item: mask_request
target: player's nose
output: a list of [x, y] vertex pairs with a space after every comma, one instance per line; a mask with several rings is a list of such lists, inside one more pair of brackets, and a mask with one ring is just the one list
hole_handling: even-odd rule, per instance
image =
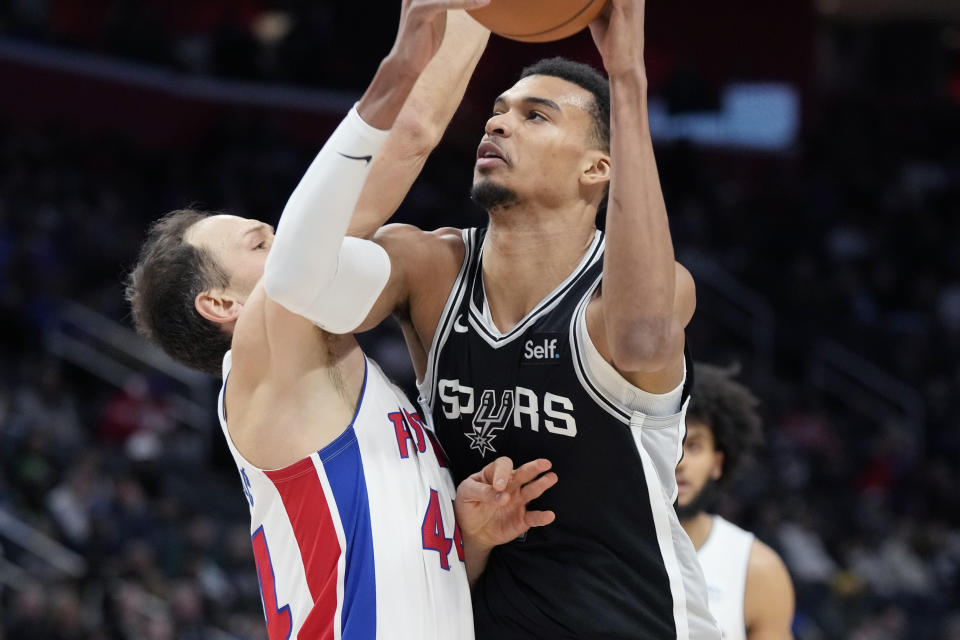
[[510, 125], [508, 115], [504, 113], [493, 115], [487, 120], [484, 131], [487, 136], [509, 137], [512, 133], [512, 129]]

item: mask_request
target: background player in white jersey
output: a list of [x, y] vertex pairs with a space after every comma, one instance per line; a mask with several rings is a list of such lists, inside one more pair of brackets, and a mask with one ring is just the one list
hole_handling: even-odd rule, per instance
[[676, 471], [679, 490], [676, 508], [682, 524], [697, 549], [708, 587], [709, 605], [724, 632], [724, 640], [783, 640], [791, 638], [791, 625], [794, 609], [794, 595], [791, 581], [785, 566], [775, 551], [748, 532], [709, 511], [714, 505], [719, 488], [738, 473], [760, 440], [761, 421], [756, 409], [758, 402], [748, 389], [734, 380], [732, 371], [697, 362], [690, 406], [687, 413], [687, 431], [683, 457]]
[[[351, 333], [358, 328], [390, 275], [390, 257], [369, 241], [343, 239], [372, 165], [371, 185], [391, 193], [410, 184], [389, 185], [392, 167], [374, 162], [418, 77], [436, 52], [447, 25], [446, 9], [486, 5], [486, 0], [404, 0], [397, 39], [365, 93], [324, 146], [287, 203], [276, 234], [264, 223], [231, 216], [182, 211], [166, 216], [153, 227], [127, 289], [138, 328], [187, 365], [210, 372], [223, 370], [220, 419], [250, 506], [252, 539], [269, 638], [472, 638], [473, 632], [465, 562], [482, 561], [489, 545], [509, 540], [552, 519], [552, 514], [526, 511], [525, 504], [557, 480], [544, 459], [514, 469], [505, 458], [491, 464], [462, 483], [456, 509], [471, 540], [465, 550], [454, 515], [454, 489], [442, 454], [409, 401], [360, 350]], [[487, 36], [460, 16], [447, 40], [446, 55], [418, 83], [412, 102], [438, 96], [439, 88], [456, 100]], [[401, 125], [391, 140], [393, 150], [411, 147], [415, 131]], [[392, 212], [377, 211], [377, 226]], [[356, 224], [370, 223], [362, 214]]]

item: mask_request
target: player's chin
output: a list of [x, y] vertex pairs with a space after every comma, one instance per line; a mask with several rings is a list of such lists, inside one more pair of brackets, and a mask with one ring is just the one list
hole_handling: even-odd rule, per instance
[[505, 165], [495, 166], [491, 166], [475, 166], [474, 173], [474, 185], [478, 182], [498, 174]]
[[473, 183], [471, 191], [471, 198], [476, 204], [489, 211], [496, 208], [510, 208], [518, 202], [518, 194], [501, 180], [490, 176], [478, 176]]
[[486, 170], [482, 172], [479, 170], [475, 171], [472, 185], [472, 190], [491, 190], [495, 191], [506, 190], [511, 190], [505, 175], [499, 173], [493, 170]]

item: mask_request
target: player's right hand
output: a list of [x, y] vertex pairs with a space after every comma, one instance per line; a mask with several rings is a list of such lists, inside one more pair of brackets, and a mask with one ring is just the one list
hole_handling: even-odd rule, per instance
[[445, 32], [447, 11], [457, 9], [477, 9], [487, 5], [492, 0], [403, 0], [397, 36], [391, 54], [404, 63], [415, 73], [421, 72], [426, 66], [440, 47]]
[[533, 460], [514, 470], [512, 460], [507, 457], [500, 457], [464, 480], [458, 488], [455, 503], [457, 521], [465, 542], [487, 548], [510, 542], [526, 532], [532, 527], [549, 525], [556, 518], [553, 511], [527, 511], [527, 503], [539, 497], [558, 481], [557, 473], [550, 471], [552, 463], [545, 459]]

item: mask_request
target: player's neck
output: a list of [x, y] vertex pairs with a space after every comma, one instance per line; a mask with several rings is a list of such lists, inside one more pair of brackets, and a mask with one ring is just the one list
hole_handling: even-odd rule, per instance
[[490, 226], [483, 245], [483, 273], [485, 289], [492, 318], [500, 331], [508, 331], [515, 325], [548, 294], [567, 278], [582, 260], [595, 236], [595, 226], [584, 224], [574, 227], [561, 221], [532, 222], [519, 211], [515, 217], [511, 212], [509, 221], [499, 216], [491, 216]]
[[711, 515], [705, 512], [701, 511], [688, 520], [683, 520], [680, 523], [696, 549], [699, 550], [707, 540], [713, 527], [713, 519]]

